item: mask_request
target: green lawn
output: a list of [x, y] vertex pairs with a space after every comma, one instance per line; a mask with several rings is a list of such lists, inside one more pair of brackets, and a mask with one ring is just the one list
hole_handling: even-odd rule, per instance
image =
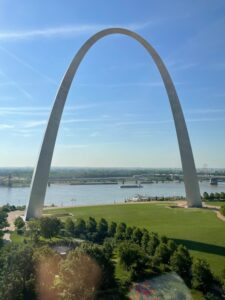
[[225, 205], [225, 201], [205, 201], [205, 203], [209, 205], [216, 206], [221, 207], [219, 206]]
[[82, 217], [86, 219], [90, 216], [95, 217], [97, 220], [103, 217], [109, 221], [124, 222], [129, 225], [133, 225], [146, 228], [150, 230], [169, 237], [185, 245], [190, 249], [193, 256], [207, 259], [210, 264], [212, 269], [216, 274], [220, 274], [225, 265], [225, 223], [217, 218], [215, 212], [204, 209], [198, 209], [168, 208], [166, 204], [158, 203], [156, 204], [151, 203], [147, 204], [131, 204], [111, 205], [97, 206], [51, 209], [45, 209], [45, 213], [51, 214], [68, 213], [72, 214], [75, 218]]

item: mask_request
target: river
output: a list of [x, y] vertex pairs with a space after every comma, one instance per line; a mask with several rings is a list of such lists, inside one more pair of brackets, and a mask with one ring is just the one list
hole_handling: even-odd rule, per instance
[[[58, 206], [88, 205], [120, 203], [138, 194], [145, 196], [185, 196], [184, 183], [170, 182], [165, 183], [161, 183], [143, 184], [143, 188], [119, 188], [119, 185], [75, 185], [57, 184], [53, 184], [49, 187], [47, 189], [45, 204], [48, 205], [54, 204]], [[7, 203], [17, 205], [22, 205], [26, 204], [29, 194], [29, 187], [14, 187], [10, 188], [4, 187], [0, 187], [0, 206]], [[206, 192], [210, 193], [213, 192], [225, 192], [225, 183], [219, 183], [218, 186], [213, 186], [208, 183], [210, 182], [201, 182], [200, 187], [201, 193]]]

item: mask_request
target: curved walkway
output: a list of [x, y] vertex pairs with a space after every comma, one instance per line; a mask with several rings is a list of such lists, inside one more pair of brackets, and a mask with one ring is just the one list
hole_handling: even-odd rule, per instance
[[203, 208], [207, 208], [213, 210], [216, 214], [219, 219], [223, 221], [225, 221], [225, 216], [223, 216], [220, 212], [220, 207], [206, 204], [203, 202]]

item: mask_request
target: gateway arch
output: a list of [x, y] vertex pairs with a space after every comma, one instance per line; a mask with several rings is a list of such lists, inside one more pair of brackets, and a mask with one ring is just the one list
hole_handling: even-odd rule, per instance
[[184, 117], [182, 110], [174, 85], [166, 67], [156, 51], [146, 40], [136, 33], [126, 29], [120, 28], [108, 28], [97, 33], [87, 40], [76, 54], [68, 68], [64, 76], [56, 96], [55, 100], [48, 122], [41, 147], [36, 167], [33, 174], [29, 199], [27, 207], [25, 219], [36, 218], [40, 217], [42, 213], [51, 164], [54, 149], [61, 118], [69, 90], [74, 77], [82, 60], [88, 51], [97, 41], [106, 36], [114, 34], [122, 34], [131, 37], [140, 43], [147, 51], [153, 59], [160, 73], [166, 89], [168, 96], [174, 120], [177, 136], [182, 164], [187, 204], [188, 207], [201, 207], [202, 205], [199, 186], [196, 171], [191, 145]]

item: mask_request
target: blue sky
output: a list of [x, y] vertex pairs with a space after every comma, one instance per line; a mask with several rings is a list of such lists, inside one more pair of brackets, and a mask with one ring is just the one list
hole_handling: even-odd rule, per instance
[[[99, 30], [108, 27], [124, 27], [138, 32], [154, 46], [166, 64], [175, 84], [187, 122], [197, 167], [225, 167], [225, 0], [151, 1], [136, 0], [112, 1], [51, 1], [4, 1], [0, 1], [0, 166], [34, 166], [36, 161], [48, 117], [58, 86], [69, 63], [86, 39]], [[151, 58], [139, 44], [128, 37], [117, 35], [100, 40], [88, 53], [81, 65], [74, 81], [68, 97], [56, 145], [53, 161], [53, 166], [132, 167], [181, 167], [180, 159], [175, 130], [167, 96], [159, 74]]]

